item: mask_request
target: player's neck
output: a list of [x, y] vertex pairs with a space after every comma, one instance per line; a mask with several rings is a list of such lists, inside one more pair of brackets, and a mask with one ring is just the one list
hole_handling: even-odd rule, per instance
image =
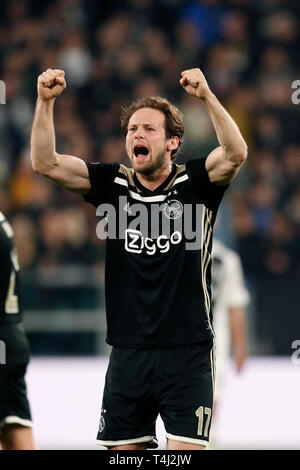
[[164, 167], [156, 170], [156, 171], [148, 175], [146, 175], [143, 173], [136, 171], [136, 175], [141, 184], [148, 189], [152, 191], [153, 191], [161, 185], [167, 178], [170, 174], [172, 170], [172, 164], [170, 163]]

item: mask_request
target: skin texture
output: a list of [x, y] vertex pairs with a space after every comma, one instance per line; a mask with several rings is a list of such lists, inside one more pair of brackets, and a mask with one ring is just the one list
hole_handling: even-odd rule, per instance
[[21, 426], [17, 424], [7, 424], [3, 429], [0, 436], [0, 445], [3, 450], [37, 450], [34, 442], [32, 430], [31, 428]]
[[206, 168], [211, 182], [221, 186], [229, 184], [234, 178], [247, 157], [247, 146], [240, 132], [238, 127], [234, 121], [211, 91], [208, 85], [204, 75], [198, 67], [197, 68], [181, 72], [182, 77], [180, 83], [187, 93], [199, 99], [206, 109], [211, 119], [215, 129], [220, 146], [213, 150], [208, 156], [206, 162]]
[[236, 367], [237, 373], [241, 372], [245, 364], [248, 355], [247, 340], [246, 314], [245, 309], [240, 307], [229, 307], [229, 320], [233, 350], [233, 355]]
[[[142, 108], [135, 112], [131, 117], [129, 121], [126, 139], [126, 150], [133, 168], [136, 172], [140, 182], [149, 189], [153, 190], [163, 182], [169, 174], [171, 170], [171, 151], [178, 147], [178, 137], [175, 136], [169, 139], [166, 138], [165, 123], [165, 116], [161, 111], [150, 108]], [[148, 148], [149, 152], [144, 158], [139, 158], [135, 155], [134, 150], [139, 144]]]
[[144, 444], [131, 444], [129, 445], [125, 445], [109, 447], [108, 450], [146, 450], [146, 445]]
[[[69, 155], [61, 155], [56, 152], [55, 145], [55, 136], [53, 120], [53, 109], [56, 98], [61, 94], [66, 87], [65, 74], [63, 70], [55, 69], [48, 69], [38, 77], [38, 98], [31, 136], [31, 154], [33, 170], [49, 178], [66, 189], [83, 194], [87, 194], [90, 189], [90, 183], [87, 168], [83, 160]], [[218, 185], [225, 185], [231, 182], [247, 157], [247, 146], [236, 124], [211, 91], [203, 74], [200, 69], [196, 68], [181, 72], [180, 84], [186, 92], [200, 100], [207, 110], [212, 120], [220, 145], [209, 154], [206, 161], [206, 167], [210, 180]], [[145, 162], [134, 162], [134, 166], [145, 186], [152, 190], [159, 185], [168, 174], [170, 166], [170, 145], [177, 149], [178, 143], [177, 138], [165, 139], [165, 147], [160, 148], [161, 153], [156, 153], [158, 141], [151, 137], [151, 146], [153, 142], [151, 161], [154, 166], [145, 168]], [[136, 129], [140, 140], [147, 139], [150, 132], [144, 127], [145, 134], [140, 133], [142, 121], [138, 121]], [[132, 149], [127, 147], [127, 140], [131, 138], [131, 133], [126, 140], [126, 149], [132, 159]], [[136, 111], [130, 120], [130, 125], [139, 116]], [[158, 122], [158, 135], [162, 138], [161, 122]], [[162, 160], [163, 151], [165, 158], [165, 166]]]
[[[205, 447], [200, 445], [190, 444], [172, 440], [168, 440], [166, 450], [205, 450]], [[146, 450], [146, 445], [144, 444], [138, 444], [134, 445], [124, 445], [120, 446], [110, 447], [109, 450]]]
[[59, 96], [66, 87], [65, 72], [62, 70], [57, 69], [51, 70], [53, 69], [48, 69], [38, 77], [38, 95], [42, 100], [46, 101], [51, 100]]

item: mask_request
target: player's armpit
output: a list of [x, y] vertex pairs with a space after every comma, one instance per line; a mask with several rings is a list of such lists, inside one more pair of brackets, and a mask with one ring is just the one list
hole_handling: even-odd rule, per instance
[[206, 169], [208, 173], [211, 182], [221, 186], [229, 184], [234, 178], [238, 172], [242, 164], [245, 160], [244, 155], [241, 155], [239, 159], [236, 155], [234, 159], [226, 158], [225, 152], [223, 147], [219, 146], [212, 151], [208, 156], [206, 160]]
[[91, 188], [89, 176], [88, 169], [85, 162], [80, 158], [68, 155], [64, 155], [56, 154], [56, 163], [44, 172], [37, 171], [47, 177], [59, 185], [71, 191], [82, 194], [87, 194]]

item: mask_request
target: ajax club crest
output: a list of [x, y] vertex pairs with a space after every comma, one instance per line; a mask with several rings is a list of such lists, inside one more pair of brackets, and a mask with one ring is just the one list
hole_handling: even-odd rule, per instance
[[103, 414], [107, 413], [105, 409], [102, 409], [101, 412], [99, 424], [99, 432], [102, 432], [104, 430], [105, 426], [105, 420]]
[[162, 208], [164, 215], [170, 219], [177, 219], [181, 216], [183, 212], [183, 208], [182, 204], [178, 200], [172, 199], [163, 204]]

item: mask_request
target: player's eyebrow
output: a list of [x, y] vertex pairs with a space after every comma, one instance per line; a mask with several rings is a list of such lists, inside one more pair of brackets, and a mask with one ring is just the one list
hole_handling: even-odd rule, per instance
[[157, 124], [147, 123], [147, 122], [145, 123], [133, 123], [128, 125], [128, 128], [134, 127], [138, 127], [139, 125], [145, 127], [157, 127]]

